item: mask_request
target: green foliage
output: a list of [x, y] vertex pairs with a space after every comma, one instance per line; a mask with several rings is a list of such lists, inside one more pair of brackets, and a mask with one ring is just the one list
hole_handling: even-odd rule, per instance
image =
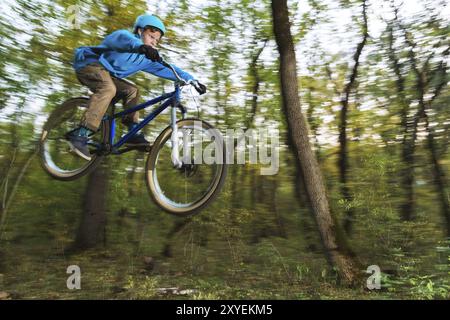
[[[291, 22], [297, 50], [301, 108], [307, 117], [311, 136], [328, 188], [332, 210], [338, 223], [352, 210], [354, 229], [346, 238], [362, 266], [379, 265], [383, 274], [380, 291], [338, 287], [335, 270], [328, 266], [316, 225], [304, 200], [298, 198], [294, 158], [286, 142], [287, 129], [281, 103], [278, 57], [273, 37], [270, 1], [214, 1], [210, 2], [168, 1], [163, 4], [148, 4], [143, 0], [30, 2], [19, 0], [9, 14], [0, 15], [0, 191], [2, 204], [18, 181], [18, 188], [5, 222], [0, 228], [0, 289], [20, 298], [67, 299], [180, 299], [337, 299], [449, 299], [449, 253], [445, 235], [445, 220], [438, 205], [439, 195], [432, 173], [423, 120], [419, 121], [419, 132], [414, 155], [414, 176], [415, 220], [403, 221], [400, 217], [400, 208], [405, 198], [401, 183], [404, 168], [402, 113], [406, 106], [412, 116], [418, 111], [417, 76], [409, 58], [411, 50], [400, 25], [393, 25], [394, 44], [405, 89], [399, 94], [389, 49], [389, 29], [371, 35], [359, 67], [356, 90], [351, 93], [348, 120], [349, 171], [347, 183], [352, 196], [350, 200], [343, 198], [338, 180], [337, 154], [339, 150], [337, 139], [342, 93], [352, 66], [352, 56], [358, 39], [340, 33], [335, 36], [352, 38], [339, 44], [338, 52], [320, 42], [315, 31], [335, 23], [330, 7], [323, 1], [311, 0], [291, 3]], [[169, 27], [163, 45], [182, 53], [160, 50], [168, 60], [180, 65], [208, 84], [209, 94], [200, 99], [202, 117], [220, 128], [243, 128], [251, 118], [255, 127], [270, 124], [280, 129], [280, 172], [274, 177], [260, 176], [258, 165], [231, 166], [226, 185], [219, 198], [199, 215], [185, 220], [166, 215], [151, 202], [144, 180], [145, 154], [130, 153], [110, 160], [112, 170], [108, 187], [106, 236], [96, 249], [79, 252], [71, 251], [80, 223], [87, 179], [64, 183], [50, 179], [43, 171], [35, 157], [21, 181], [19, 176], [34, 147], [44, 119], [67, 98], [86, 94], [72, 70], [73, 51], [77, 46], [98, 44], [108, 32], [121, 28], [130, 29], [136, 16], [145, 11], [156, 11]], [[409, 25], [406, 19], [400, 21], [411, 32], [419, 69], [426, 71], [427, 110], [441, 166], [448, 185], [449, 154], [448, 147], [450, 90], [446, 84], [432, 102], [429, 97], [443, 81], [448, 85], [449, 73], [442, 73], [448, 34], [448, 21], [438, 17], [438, 6], [418, 15]], [[170, 82], [141, 74], [133, 77], [145, 98], [153, 97], [170, 88]], [[66, 267], [71, 264], [81, 264], [83, 274], [82, 291], [73, 292], [66, 289]], [[339, 9], [350, 10], [356, 20], [361, 23], [361, 1], [339, 1]], [[67, 20], [70, 5], [80, 5], [80, 29], [71, 28]], [[147, 135], [153, 138], [167, 125], [167, 114], [147, 128]], [[186, 296], [160, 293], [159, 289], [172, 287], [193, 290]], [[254, 87], [258, 84], [256, 111], [252, 114]], [[355, 29], [355, 21], [338, 21], [349, 29]], [[298, 14], [305, 3], [311, 10]], [[369, 21], [379, 18], [369, 10]], [[154, 266], [148, 263], [149, 256], [155, 260]], [[184, 223], [177, 232], [175, 226]]]

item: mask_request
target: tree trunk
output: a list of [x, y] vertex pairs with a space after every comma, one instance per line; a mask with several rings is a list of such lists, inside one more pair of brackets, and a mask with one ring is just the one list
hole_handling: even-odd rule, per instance
[[278, 191], [278, 180], [274, 178], [268, 180], [271, 182], [271, 186], [269, 194], [269, 205], [270, 211], [274, 215], [276, 220], [277, 230], [276, 234], [278, 237], [287, 238], [287, 234], [285, 224], [285, 222], [278, 209], [276, 195], [277, 197]]
[[[425, 120], [425, 127], [427, 131], [427, 147], [429, 150], [432, 163], [433, 176], [437, 191], [441, 204], [441, 211], [446, 223], [446, 229], [447, 235], [450, 235], [450, 205], [446, 191], [444, 170], [440, 166], [438, 158], [438, 154], [435, 142], [433, 130], [429, 127], [429, 119], [427, 113], [427, 109], [430, 109], [434, 100], [439, 96], [443, 89], [447, 84], [447, 67], [446, 60], [450, 52], [450, 47], [443, 52], [443, 59], [438, 66], [435, 75], [441, 76], [432, 96], [428, 101], [425, 101], [425, 96], [427, 92], [427, 87], [433, 79], [433, 75], [428, 74], [427, 63], [426, 63], [420, 72], [414, 49], [416, 45], [412, 40], [412, 38], [407, 30], [403, 27], [406, 43], [410, 46], [409, 59], [416, 77], [416, 85], [418, 97], [419, 111], [416, 121], [421, 118]], [[433, 53], [428, 58], [427, 62], [433, 57]]]
[[409, 109], [409, 103], [405, 95], [405, 80], [401, 72], [402, 66], [395, 52], [394, 45], [393, 25], [388, 25], [389, 39], [389, 59], [390, 57], [392, 67], [396, 76], [396, 90], [398, 102], [401, 107], [400, 118], [401, 116], [401, 127], [403, 128], [402, 149], [402, 158], [404, 167], [401, 171], [401, 188], [404, 194], [404, 199], [400, 209], [400, 214], [403, 220], [408, 221], [412, 220], [414, 216], [415, 201], [414, 196], [414, 190], [413, 186], [414, 182], [414, 156], [419, 116], [418, 114], [412, 119], [408, 118]]
[[85, 249], [95, 247], [100, 241], [105, 239], [106, 214], [109, 173], [109, 166], [103, 163], [93, 171], [88, 177], [88, 183], [84, 199], [82, 220], [79, 227], [74, 247], [77, 249]]
[[[446, 231], [447, 237], [450, 237], [450, 204], [447, 192], [446, 191], [446, 181], [445, 172], [439, 162], [439, 154], [433, 129], [429, 125], [429, 119], [424, 105], [422, 105], [423, 109], [423, 115], [425, 119], [425, 126], [428, 133], [427, 140], [427, 145], [430, 152], [433, 168], [434, 181], [436, 185], [441, 204], [441, 211], [445, 221], [446, 221]], [[441, 74], [440, 82], [436, 88], [433, 96], [429, 102], [428, 100], [428, 108], [431, 108], [432, 103], [439, 95], [444, 87], [448, 85], [447, 68], [447, 63], [441, 61], [437, 72]], [[444, 53], [444, 57], [448, 58], [450, 51], [450, 46]]]
[[[254, 82], [253, 82], [251, 90], [252, 90], [252, 96], [250, 116], [246, 121], [245, 130], [253, 128], [254, 124], [254, 119], [257, 112], [258, 102], [258, 97], [261, 79], [260, 78], [258, 70], [258, 64], [259, 58], [265, 47], [269, 39], [264, 39], [263, 46], [258, 49], [255, 53], [249, 66], [249, 72], [252, 77]], [[256, 47], [256, 42], [255, 45]]]
[[434, 137], [432, 130], [429, 126], [429, 122], [428, 117], [425, 112], [425, 124], [428, 135], [427, 140], [427, 146], [430, 152], [434, 182], [438, 193], [441, 205], [441, 211], [443, 216], [446, 223], [446, 233], [447, 237], [450, 237], [450, 205], [446, 190], [445, 180], [446, 182], [444, 171], [439, 164], [439, 160], [437, 154], [437, 150]]
[[[352, 90], [356, 85], [356, 81], [361, 53], [367, 41], [368, 36], [368, 32], [366, 8], [366, 1], [363, 1], [363, 18], [364, 22], [363, 27], [363, 40], [358, 44], [357, 49], [354, 55], [354, 65], [348, 82], [345, 87], [343, 99], [341, 101], [342, 107], [340, 116], [339, 133], [339, 142], [340, 146], [338, 163], [340, 175], [341, 193], [346, 202], [351, 202], [352, 200], [351, 194], [348, 185], [348, 173], [349, 169], [348, 152], [347, 126], [349, 102], [350, 94]], [[344, 228], [347, 234], [351, 234], [354, 214], [354, 210], [349, 205], [344, 220]]]
[[[431, 159], [434, 183], [435, 183], [441, 206], [441, 211], [446, 224], [446, 235], [450, 238], [450, 204], [446, 190], [446, 180], [445, 173], [439, 162], [439, 155], [435, 137], [433, 130], [429, 124], [429, 118], [427, 113], [427, 109], [430, 109], [433, 102], [441, 92], [443, 88], [447, 85], [447, 76], [446, 69], [447, 67], [445, 62], [441, 62], [436, 73], [441, 73], [441, 79], [435, 90], [434, 94], [426, 105], [423, 98], [419, 100], [420, 112], [425, 121], [425, 127], [428, 134], [427, 139], [427, 146], [429, 150]], [[444, 52], [444, 56], [449, 56], [450, 47]]]
[[280, 76], [284, 111], [287, 117], [288, 129], [294, 146], [296, 159], [300, 164], [307, 192], [329, 261], [336, 269], [340, 278], [344, 283], [351, 284], [355, 283], [357, 276], [355, 263], [347, 251], [338, 241], [336, 226], [331, 214], [324, 182], [318, 163], [309, 141], [307, 123], [301, 111], [299, 98], [295, 51], [290, 28], [287, 0], [272, 0], [272, 7], [274, 31], [280, 57]]

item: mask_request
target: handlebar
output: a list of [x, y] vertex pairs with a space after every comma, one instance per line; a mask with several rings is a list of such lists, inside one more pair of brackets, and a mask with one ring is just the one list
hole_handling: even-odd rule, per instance
[[158, 62], [162, 64], [162, 65], [172, 70], [172, 71], [177, 79], [181, 84], [182, 86], [185, 85], [192, 85], [199, 93], [201, 89], [199, 86], [197, 81], [193, 81], [193, 80], [186, 81], [182, 78], [181, 78], [172, 65], [166, 62], [161, 58], [161, 61]]
[[172, 65], [168, 63], [163, 60], [162, 60], [158, 63], [160, 63], [164, 66], [172, 70], [172, 71], [179, 82], [181, 82], [182, 85], [186, 85], [191, 83], [187, 82], [179, 76], [179, 75], [173, 67]]

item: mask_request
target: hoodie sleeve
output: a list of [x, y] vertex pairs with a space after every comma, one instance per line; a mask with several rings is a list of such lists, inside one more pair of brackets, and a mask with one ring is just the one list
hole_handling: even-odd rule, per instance
[[[173, 73], [172, 70], [164, 66], [157, 62], [151, 62], [148, 67], [143, 70], [144, 71], [152, 74], [159, 77], [174, 81], [178, 80], [177, 79]], [[175, 66], [176, 65], [172, 65], [180, 77], [186, 81], [195, 79], [192, 75]]]
[[137, 53], [139, 47], [144, 43], [140, 39], [130, 32], [126, 30], [119, 30], [110, 34], [106, 37], [102, 43], [102, 45], [112, 50], [119, 52], [124, 52]]

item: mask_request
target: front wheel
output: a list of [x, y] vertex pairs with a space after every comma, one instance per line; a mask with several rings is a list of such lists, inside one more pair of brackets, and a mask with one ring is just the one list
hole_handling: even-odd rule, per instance
[[172, 159], [172, 127], [168, 127], [158, 136], [147, 159], [146, 170], [146, 179], [148, 188], [155, 203], [167, 212], [181, 216], [189, 216], [198, 212], [210, 203], [218, 194], [225, 180], [227, 170], [226, 157], [226, 149], [223, 137], [219, 131], [206, 122], [198, 119], [185, 119], [177, 122], [178, 137], [174, 140], [178, 142], [179, 157], [182, 161], [181, 168], [174, 166]]

